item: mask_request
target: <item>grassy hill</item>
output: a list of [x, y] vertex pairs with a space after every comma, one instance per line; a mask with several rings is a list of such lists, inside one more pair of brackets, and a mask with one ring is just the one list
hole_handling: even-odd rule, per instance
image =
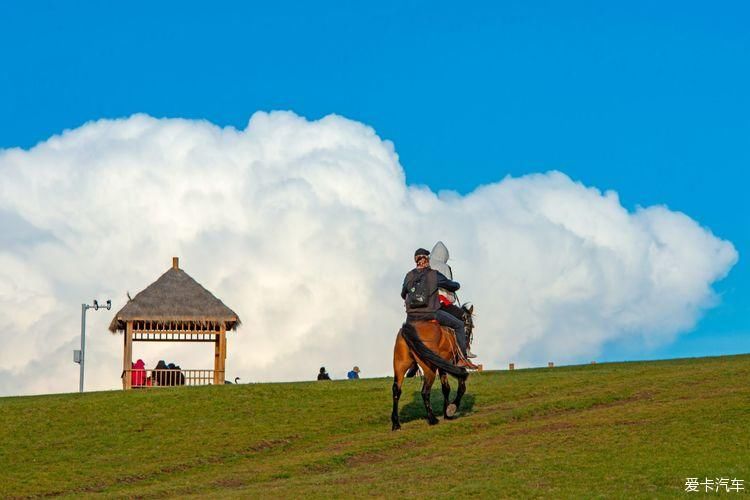
[[[746, 494], [750, 488], [750, 355], [709, 358], [591, 365], [482, 373], [470, 376], [468, 394], [458, 419], [429, 427], [424, 420], [418, 380], [407, 381], [402, 398], [403, 431], [391, 433], [389, 418], [391, 396], [389, 379], [224, 386], [7, 398], [0, 399], [0, 497], [50, 495], [289, 497], [397, 496], [562, 497], [682, 497], [687, 477], [744, 479]], [[433, 406], [442, 409], [442, 395], [433, 391]]]

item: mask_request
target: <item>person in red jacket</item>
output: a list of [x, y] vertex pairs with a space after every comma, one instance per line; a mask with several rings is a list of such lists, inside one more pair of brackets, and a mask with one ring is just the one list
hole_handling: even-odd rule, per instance
[[141, 387], [146, 385], [146, 377], [145, 364], [142, 359], [138, 359], [132, 366], [131, 375], [131, 387]]

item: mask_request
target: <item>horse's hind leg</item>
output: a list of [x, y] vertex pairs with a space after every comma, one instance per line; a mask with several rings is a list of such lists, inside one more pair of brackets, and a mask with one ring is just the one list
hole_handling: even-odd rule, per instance
[[399, 378], [397, 374], [394, 378], [394, 382], [392, 387], [393, 405], [392, 413], [391, 417], [392, 425], [392, 432], [401, 429], [398, 412], [398, 407], [400, 398], [402, 391], [401, 386], [403, 381], [403, 377]]
[[435, 371], [430, 368], [426, 368], [424, 371], [424, 380], [421, 393], [427, 414], [427, 420], [430, 425], [436, 425], [439, 421], [435, 416], [430, 402], [431, 389], [435, 379], [436, 374]]
[[398, 411], [399, 402], [402, 391], [402, 386], [404, 379], [404, 374], [414, 362], [414, 360], [403, 338], [398, 335], [394, 349], [394, 358], [393, 362], [394, 368], [394, 382], [392, 387], [393, 405], [391, 418], [392, 422], [392, 432], [401, 429], [399, 418]]
[[[451, 405], [449, 400], [451, 390], [447, 374], [441, 371], [439, 371], [442, 392], [444, 401], [443, 410], [443, 414], [446, 419], [451, 419], [455, 411], [455, 406]], [[453, 407], [451, 412], [450, 406], [454, 406]]]

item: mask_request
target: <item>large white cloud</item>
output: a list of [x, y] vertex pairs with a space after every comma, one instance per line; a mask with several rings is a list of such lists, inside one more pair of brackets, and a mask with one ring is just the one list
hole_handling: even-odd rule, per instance
[[[313, 122], [287, 112], [255, 113], [245, 130], [218, 127], [203, 121], [155, 119], [145, 115], [93, 122], [50, 139], [27, 151], [18, 149], [0, 151], [0, 391], [2, 395], [76, 390], [78, 374], [71, 352], [79, 342], [80, 302], [111, 296], [117, 309], [124, 304], [126, 291], [139, 292], [169, 267], [171, 255], [179, 255], [184, 269], [238, 312], [245, 324], [229, 341], [228, 376], [250, 381], [310, 379], [322, 364], [339, 377], [357, 363], [366, 375], [388, 375], [394, 336], [404, 314], [398, 290], [414, 249], [442, 239], [450, 249], [455, 276], [463, 285], [460, 296], [476, 303], [478, 318], [476, 349], [487, 367], [498, 367], [510, 361], [524, 363], [588, 361], [607, 341], [629, 338], [650, 346], [666, 343], [695, 324], [702, 311], [716, 303], [711, 284], [726, 275], [738, 258], [735, 249], [687, 216], [658, 206], [626, 211], [615, 194], [582, 185], [557, 172], [504, 179], [463, 196], [408, 185], [392, 143], [380, 139], [371, 128], [335, 115]], [[88, 316], [87, 388], [119, 388], [122, 338], [105, 331], [112, 312], [91, 312]], [[136, 346], [135, 355], [153, 366], [160, 357], [191, 368], [212, 367], [212, 354], [207, 348], [172, 345]]]

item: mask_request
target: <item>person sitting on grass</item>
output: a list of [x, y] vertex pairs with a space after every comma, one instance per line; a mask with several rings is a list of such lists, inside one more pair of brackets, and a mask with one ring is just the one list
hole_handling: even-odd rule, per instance
[[325, 367], [321, 367], [319, 373], [317, 377], [317, 380], [331, 380], [331, 379], [329, 375], [326, 371]]
[[352, 370], [351, 371], [347, 373], [347, 377], [349, 380], [358, 379], [359, 379], [359, 374], [360, 370], [358, 366], [354, 366]]

